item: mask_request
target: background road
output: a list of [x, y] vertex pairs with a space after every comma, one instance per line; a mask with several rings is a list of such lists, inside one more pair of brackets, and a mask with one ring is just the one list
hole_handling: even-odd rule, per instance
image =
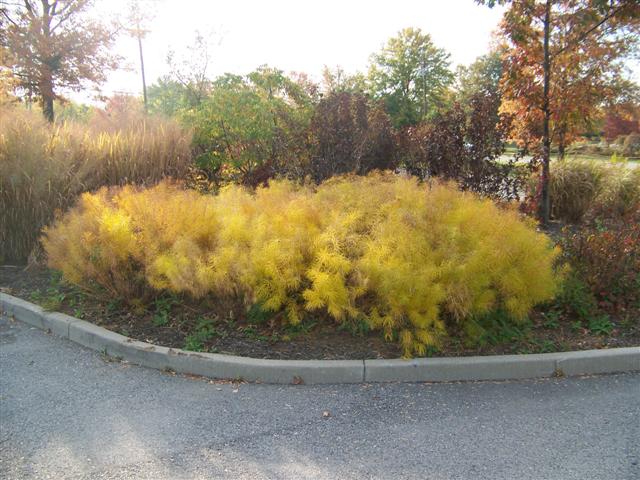
[[0, 479], [44, 478], [59, 479], [258, 479], [538, 479], [640, 479], [640, 374], [631, 374], [585, 378], [492, 383], [409, 384], [294, 386], [225, 383], [173, 375], [106, 360], [96, 353], [14, 321], [0, 317]]

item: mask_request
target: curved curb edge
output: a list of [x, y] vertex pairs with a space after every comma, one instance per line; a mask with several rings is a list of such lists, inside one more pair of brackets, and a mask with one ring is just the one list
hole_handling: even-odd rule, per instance
[[435, 358], [354, 360], [288, 360], [260, 359], [220, 354], [192, 352], [155, 345], [131, 339], [88, 322], [58, 312], [46, 312], [39, 306], [0, 292], [0, 311], [34, 327], [50, 332], [96, 351], [146, 367], [219, 379], [240, 379], [248, 381], [281, 384], [301, 383], [310, 384], [381, 382], [425, 382], [503, 380], [640, 371], [640, 347], [634, 347], [538, 354]]

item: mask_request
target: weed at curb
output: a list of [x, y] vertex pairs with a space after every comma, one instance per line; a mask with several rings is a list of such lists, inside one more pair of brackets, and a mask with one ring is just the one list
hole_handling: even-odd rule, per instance
[[588, 325], [588, 329], [594, 334], [606, 336], [610, 334], [613, 330], [614, 326], [610, 319], [608, 315], [602, 315], [590, 319]]
[[218, 333], [213, 325], [213, 320], [205, 317], [200, 317], [197, 322], [195, 330], [191, 334], [186, 337], [184, 349], [188, 351], [201, 352], [206, 352], [205, 343], [218, 334]]
[[113, 356], [108, 354], [107, 349], [106, 347], [100, 351], [100, 355], [102, 360], [107, 363], [121, 363], [125, 362], [123, 357], [119, 355]]

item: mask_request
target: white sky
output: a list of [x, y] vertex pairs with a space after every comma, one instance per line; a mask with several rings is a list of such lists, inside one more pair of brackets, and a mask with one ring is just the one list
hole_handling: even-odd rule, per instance
[[[360, 70], [365, 71], [371, 54], [379, 50], [388, 39], [404, 27], [417, 27], [430, 34], [435, 44], [451, 53], [452, 67], [468, 63], [487, 52], [503, 12], [501, 7], [490, 8], [477, 5], [474, 0], [330, 0], [312, 2], [301, 0], [143, 0], [155, 13], [149, 25], [150, 32], [144, 41], [145, 68], [148, 86], [169, 70], [165, 59], [170, 48], [180, 52], [192, 44], [197, 30], [203, 33], [212, 32], [215, 45], [210, 72], [212, 78], [225, 72], [246, 74], [264, 63], [288, 72], [304, 72], [319, 80], [323, 65], [340, 66], [350, 73]], [[130, 71], [113, 71], [101, 91], [108, 95], [118, 92], [141, 95], [141, 86], [137, 43], [134, 38], [122, 36], [114, 49], [124, 57]], [[94, 14], [106, 19], [127, 14], [131, 0], [96, 0]], [[633, 79], [640, 82], [640, 65], [633, 61]], [[71, 95], [75, 100], [90, 101], [89, 92]]]
[[[305, 72], [318, 80], [323, 66], [341, 66], [348, 72], [366, 69], [370, 54], [376, 51], [402, 28], [417, 27], [430, 34], [435, 44], [451, 53], [452, 66], [471, 63], [476, 57], [486, 53], [502, 13], [501, 9], [478, 6], [473, 0], [326, 0], [319, 2], [276, 0], [265, 1], [253, 0], [156, 0], [151, 4], [156, 12], [149, 26], [150, 33], [144, 41], [145, 67], [148, 85], [167, 72], [166, 55], [170, 48], [180, 51], [193, 42], [195, 31], [214, 32], [220, 44], [213, 51], [213, 60], [210, 71], [211, 77], [226, 72], [246, 74], [264, 63], [288, 72], [297, 71]], [[123, 37], [117, 42], [116, 51], [124, 57], [132, 70], [112, 72], [102, 90], [106, 95], [115, 92], [141, 93], [137, 44], [133, 38]], [[124, 15], [130, 3], [126, 0], [98, 0], [93, 11], [101, 16]], [[79, 100], [87, 100], [86, 95], [72, 95]]]

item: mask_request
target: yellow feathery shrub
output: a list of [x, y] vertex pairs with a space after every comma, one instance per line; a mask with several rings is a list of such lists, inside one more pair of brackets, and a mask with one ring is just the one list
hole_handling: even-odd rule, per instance
[[472, 318], [497, 308], [507, 311], [515, 321], [524, 317], [534, 305], [554, 297], [557, 281], [554, 267], [558, 254], [549, 239], [519, 218], [518, 213], [498, 208], [493, 203], [445, 184], [422, 185], [415, 179], [375, 173], [367, 177], [337, 177], [315, 188], [276, 180], [253, 193], [238, 186], [229, 186], [213, 197], [164, 183], [149, 189], [126, 188], [83, 195], [80, 204], [46, 232], [44, 243], [52, 267], [60, 269], [70, 281], [86, 285], [93, 281], [121, 295], [141, 298], [146, 289], [186, 292], [195, 297], [229, 298], [247, 304], [259, 303], [264, 310], [284, 311], [283, 321], [296, 325], [307, 311], [322, 311], [335, 322], [363, 319], [390, 339], [398, 339], [406, 355], [424, 354], [428, 346], [437, 344], [447, 332], [462, 330]]
[[50, 266], [61, 271], [66, 279], [73, 283], [89, 288], [95, 283], [105, 288], [110, 294], [129, 299], [142, 298], [145, 286], [144, 272], [141, 265], [137, 260], [140, 256], [140, 246], [134, 231], [134, 220], [112, 200], [112, 193], [104, 188], [93, 194], [85, 193], [80, 198], [79, 203], [51, 228], [46, 228], [42, 241], [47, 254]]
[[184, 190], [165, 182], [153, 188], [138, 191], [127, 186], [114, 196], [113, 202], [128, 216], [137, 219], [135, 233], [138, 246], [135, 258], [145, 269], [146, 280], [155, 289], [165, 289], [179, 292], [186, 291], [199, 298], [208, 292], [205, 268], [211, 251], [216, 246], [218, 227], [216, 212], [209, 198], [190, 190]]
[[356, 261], [363, 256], [366, 240], [381, 217], [380, 207], [389, 200], [393, 185], [393, 177], [374, 174], [367, 177], [336, 177], [322, 184], [315, 195], [315, 200], [323, 213], [321, 231], [314, 243], [314, 257], [306, 274], [312, 285], [302, 293], [308, 310], [325, 308], [331, 316], [340, 321], [347, 317], [355, 317], [359, 314], [355, 301], [365, 293], [364, 279], [357, 268]]
[[143, 300], [150, 287], [198, 293], [196, 265], [209, 250], [215, 239], [216, 226], [214, 211], [207, 198], [193, 191], [184, 190], [165, 182], [153, 188], [142, 190], [129, 186], [118, 189], [101, 189], [94, 194], [86, 193], [82, 195], [78, 204], [52, 227], [45, 228], [42, 241], [47, 253], [49, 265], [59, 270], [73, 283], [84, 285], [94, 282], [112, 293], [130, 300]]
[[251, 237], [246, 257], [248, 263], [243, 278], [243, 283], [253, 295], [253, 300], [261, 303], [263, 309], [274, 311], [284, 308], [290, 323], [295, 324], [300, 321], [300, 306], [297, 293], [301, 290], [307, 269], [313, 257], [314, 240], [320, 232], [320, 220], [322, 213], [313, 202], [312, 192], [307, 188], [297, 187], [291, 182], [273, 182], [271, 187], [258, 189], [255, 196], [254, 215], [250, 223]]

